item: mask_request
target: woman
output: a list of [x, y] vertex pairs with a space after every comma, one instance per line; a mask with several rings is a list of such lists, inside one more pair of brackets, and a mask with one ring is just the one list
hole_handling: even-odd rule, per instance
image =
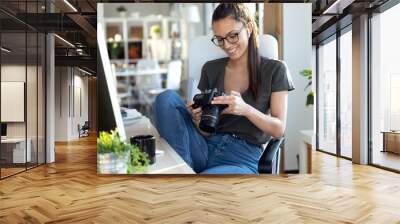
[[225, 51], [229, 57], [209, 61], [203, 66], [198, 88], [203, 92], [208, 89], [217, 88], [229, 95], [213, 97], [212, 104], [223, 104], [228, 105], [221, 114], [216, 134], [210, 135], [201, 131], [199, 127], [202, 112], [201, 107], [193, 109], [191, 104], [186, 106], [176, 93], [167, 91], [158, 96], [154, 106], [155, 124], [160, 134], [197, 173], [218, 174], [258, 174], [258, 161], [262, 153], [261, 145], [267, 142], [271, 137], [276, 138], [282, 137], [285, 129], [288, 91], [294, 89], [285, 65], [280, 61], [259, 57], [257, 27], [246, 6], [242, 4], [224, 3], [215, 8], [212, 18], [212, 27], [215, 34], [211, 41]]

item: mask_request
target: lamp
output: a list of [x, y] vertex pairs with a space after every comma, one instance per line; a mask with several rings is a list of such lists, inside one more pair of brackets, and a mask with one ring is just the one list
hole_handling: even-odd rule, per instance
[[1, 47], [0, 50], [6, 52], [6, 53], [10, 53], [12, 51], [4, 47]]
[[70, 7], [74, 12], [78, 12], [78, 11], [68, 0], [64, 0], [64, 3]]
[[75, 44], [74, 46], [73, 44], [62, 37], [56, 34], [53, 35], [63, 42], [69, 46], [73, 48], [75, 48]]
[[199, 23], [201, 21], [200, 17], [199, 8], [195, 5], [190, 5], [186, 7], [185, 14], [186, 21], [189, 23]]
[[323, 15], [336, 14], [342, 14], [344, 9], [353, 3], [356, 0], [336, 0], [327, 8], [322, 12]]
[[189, 22], [188, 37], [193, 39], [195, 31], [195, 26], [189, 24], [192, 23], [198, 23], [201, 21], [200, 17], [199, 8], [195, 5], [189, 5], [185, 8], [184, 15], [186, 16], [184, 16], [187, 22], [188, 24]]
[[93, 74], [79, 67], [77, 67], [78, 69], [79, 70], [84, 73], [90, 76]]

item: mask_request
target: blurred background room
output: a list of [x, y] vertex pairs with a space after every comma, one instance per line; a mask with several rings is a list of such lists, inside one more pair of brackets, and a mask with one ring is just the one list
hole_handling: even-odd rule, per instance
[[[211, 25], [212, 13], [219, 3], [103, 3], [97, 5], [97, 28], [105, 39], [107, 47], [109, 63], [111, 67], [113, 88], [117, 96], [124, 126], [129, 125], [136, 128], [142, 125], [143, 118], [152, 123], [153, 114], [152, 105], [157, 95], [169, 88], [178, 92], [184, 101], [189, 102], [198, 91], [197, 86], [200, 76], [202, 66], [206, 61], [227, 56], [224, 52], [211, 41], [213, 34]], [[285, 61], [289, 69], [294, 83], [297, 88], [289, 94], [287, 124], [283, 153], [280, 164], [282, 170], [296, 170], [306, 162], [304, 152], [299, 145], [303, 145], [302, 130], [309, 130], [307, 136], [313, 136], [314, 120], [314, 105], [305, 103], [310, 91], [315, 89], [314, 84], [310, 85], [306, 91], [304, 87], [312, 80], [311, 70], [315, 70], [312, 65], [312, 5], [301, 3], [296, 4], [278, 3], [246, 3], [258, 26], [260, 37], [260, 52], [262, 56]], [[305, 70], [310, 71], [310, 76], [306, 79], [299, 74]], [[302, 119], [298, 119], [298, 114], [303, 114]], [[109, 119], [104, 114], [104, 120]]]
[[[191, 39], [205, 35], [212, 35], [211, 22], [212, 12], [219, 3], [138, 3], [134, 4], [108, 3], [103, 5], [103, 18], [99, 17], [103, 22], [108, 47], [108, 51], [117, 84], [118, 95], [121, 107], [128, 108], [135, 108], [139, 112], [151, 118], [152, 110], [151, 106], [157, 94], [167, 89], [176, 90], [185, 100], [192, 89], [191, 78], [188, 67], [188, 52], [191, 45]], [[262, 3], [251, 3], [247, 6], [259, 19], [263, 14]]]

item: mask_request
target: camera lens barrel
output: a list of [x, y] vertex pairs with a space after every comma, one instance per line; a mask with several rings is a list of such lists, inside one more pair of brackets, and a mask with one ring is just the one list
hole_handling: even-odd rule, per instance
[[193, 108], [202, 107], [202, 114], [199, 126], [201, 130], [210, 133], [215, 133], [217, 128], [218, 120], [219, 122], [220, 111], [221, 111], [228, 105], [215, 105], [211, 104], [211, 102], [214, 97], [226, 95], [224, 93], [220, 91], [216, 88], [213, 89], [209, 89], [204, 91], [204, 93], [196, 94], [193, 99], [194, 103]]
[[206, 132], [211, 133], [215, 133], [219, 118], [219, 107], [215, 105], [207, 105], [209, 106], [205, 106], [202, 108], [203, 112], [201, 118], [200, 124], [199, 125], [200, 129]]

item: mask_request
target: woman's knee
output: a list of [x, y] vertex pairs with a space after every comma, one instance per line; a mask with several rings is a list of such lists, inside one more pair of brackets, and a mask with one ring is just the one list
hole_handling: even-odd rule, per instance
[[156, 109], [160, 109], [162, 110], [166, 108], [175, 108], [177, 105], [184, 104], [182, 100], [176, 92], [172, 90], [166, 90], [158, 95], [155, 100], [154, 105], [155, 105], [154, 108]]

